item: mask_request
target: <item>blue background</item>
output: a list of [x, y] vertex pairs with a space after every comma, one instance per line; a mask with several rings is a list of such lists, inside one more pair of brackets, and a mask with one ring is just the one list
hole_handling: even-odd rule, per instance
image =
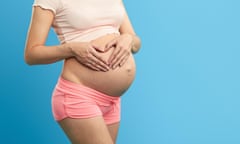
[[[122, 121], [118, 139], [118, 144], [240, 144], [240, 138], [240, 44], [240, 0], [166, 0], [129, 1], [125, 0], [125, 4], [136, 31], [142, 40], [142, 50], [135, 56], [138, 69], [136, 79], [129, 91], [123, 96], [122, 111]], [[6, 1], [2, 1], [0, 12], [1, 20], [1, 49], [0, 64], [1, 68], [0, 75], [1, 92], [0, 109], [0, 143], [15, 144], [19, 143], [26, 144], [65, 144], [69, 143], [67, 139], [57, 124], [53, 119], [51, 111], [51, 93], [61, 69], [62, 61], [52, 65], [29, 66], [24, 63], [23, 56], [25, 40], [31, 15], [32, 0], [16, 1]], [[55, 34], [51, 30], [47, 44], [51, 45], [59, 44]]]

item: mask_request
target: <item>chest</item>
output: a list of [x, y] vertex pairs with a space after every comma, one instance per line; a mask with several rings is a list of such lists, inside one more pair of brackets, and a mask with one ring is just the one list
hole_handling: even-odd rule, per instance
[[123, 19], [124, 13], [124, 9], [121, 3], [121, 0], [63, 0], [63, 7], [62, 11], [59, 12], [59, 18], [63, 21], [70, 27], [77, 29], [86, 29], [90, 27], [95, 27], [101, 25], [116, 25], [116, 26], [120, 25]]

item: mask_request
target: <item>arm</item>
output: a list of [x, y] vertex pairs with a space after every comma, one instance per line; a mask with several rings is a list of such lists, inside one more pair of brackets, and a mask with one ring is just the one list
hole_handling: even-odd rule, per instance
[[54, 13], [49, 10], [43, 10], [42, 8], [38, 7], [34, 7], [32, 17], [26, 42], [25, 53], [24, 57], [27, 64], [31, 65], [38, 64], [46, 64], [53, 63], [60, 60], [70, 57], [74, 56], [73, 55], [70, 49], [69, 45], [66, 44], [54, 46], [45, 46], [45, 43], [54, 18]]
[[131, 53], [137, 53], [139, 50], [141, 46], [141, 42], [139, 37], [136, 35], [132, 25], [125, 9], [125, 13], [124, 18], [119, 30], [121, 35], [112, 41], [111, 41], [106, 45], [106, 49], [108, 49], [114, 47], [114, 50], [109, 59], [110, 67], [114, 69], [119, 66], [121, 66], [126, 62], [128, 58]]
[[139, 50], [141, 46], [141, 41], [140, 39], [136, 34], [129, 18], [127, 14], [127, 12], [125, 12], [124, 20], [123, 21], [120, 27], [120, 34], [122, 35], [126, 34], [124, 35], [128, 35], [132, 37], [132, 47], [131, 51], [134, 53], [137, 53]]
[[61, 45], [51, 46], [46, 46], [45, 43], [50, 29], [54, 18], [54, 14], [50, 10], [46, 10], [39, 7], [34, 7], [31, 23], [30, 25], [27, 39], [26, 44], [24, 57], [27, 64], [31, 65], [38, 64], [47, 64], [56, 62], [67, 58], [74, 57], [81, 63], [86, 66], [94, 70], [101, 71], [108, 71], [108, 67], [106, 63], [98, 54], [96, 50], [92, 44], [90, 43], [79, 42], [71, 43], [66, 43]]

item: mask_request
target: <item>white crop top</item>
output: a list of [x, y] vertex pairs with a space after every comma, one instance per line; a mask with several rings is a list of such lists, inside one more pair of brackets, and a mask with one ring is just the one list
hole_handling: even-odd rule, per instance
[[33, 6], [40, 6], [41, 8], [50, 10], [54, 13], [55, 17], [52, 25], [61, 43], [65, 43], [67, 42], [74, 41], [85, 42], [90, 41], [100, 36], [111, 33], [119, 33], [119, 28], [123, 20], [125, 10], [121, 0], [34, 0]]

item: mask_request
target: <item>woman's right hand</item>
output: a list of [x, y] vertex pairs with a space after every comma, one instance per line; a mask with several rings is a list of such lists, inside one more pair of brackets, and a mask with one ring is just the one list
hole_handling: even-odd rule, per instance
[[107, 72], [109, 70], [109, 66], [107, 65], [107, 61], [102, 58], [97, 50], [98, 48], [92, 44], [88, 42], [82, 42], [80, 43], [69, 43], [70, 45], [71, 50], [74, 56], [79, 62], [87, 67], [96, 71], [100, 71]]

